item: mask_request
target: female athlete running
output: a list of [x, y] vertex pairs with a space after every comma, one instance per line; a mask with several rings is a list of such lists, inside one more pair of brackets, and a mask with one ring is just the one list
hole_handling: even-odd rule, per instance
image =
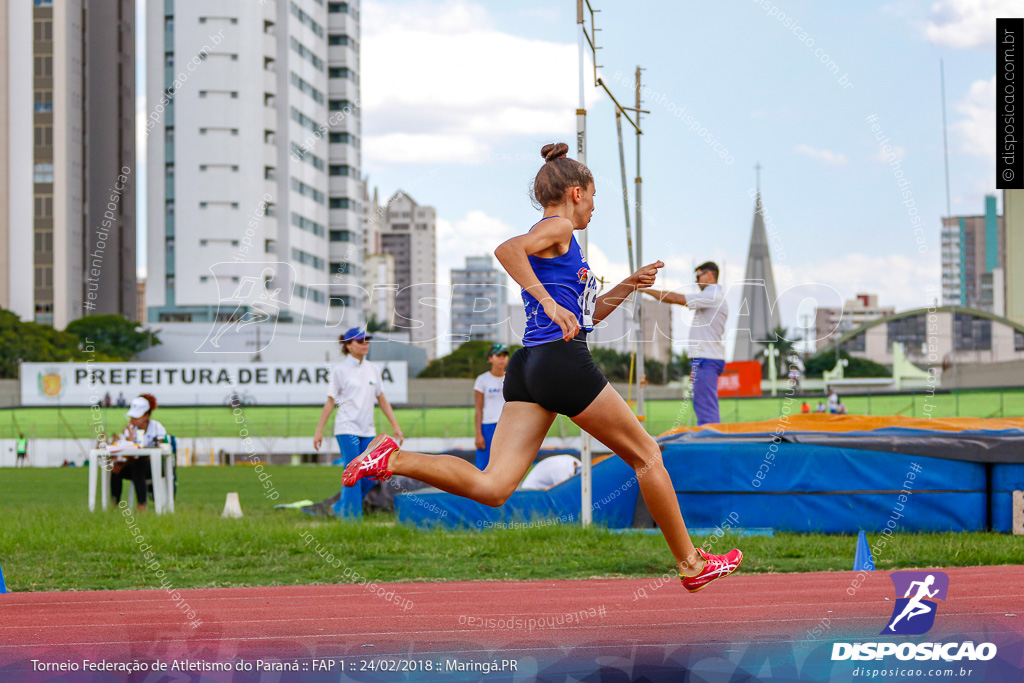
[[636, 471], [641, 493], [674, 556], [684, 588], [692, 592], [738, 569], [743, 553], [735, 549], [725, 555], [711, 555], [693, 546], [681, 514], [673, 484], [662, 462], [660, 448], [594, 364], [586, 340], [587, 333], [636, 290], [653, 286], [661, 261], [643, 267], [599, 298], [596, 283], [573, 232], [585, 229], [591, 218], [595, 189], [591, 172], [582, 164], [566, 157], [567, 144], [546, 144], [541, 153], [546, 162], [534, 178], [533, 197], [544, 208], [544, 217], [527, 232], [503, 243], [493, 252], [512, 278], [522, 287], [527, 319], [523, 345], [508, 363], [503, 391], [506, 402], [492, 439], [492, 455], [484, 472], [461, 458], [445, 455], [426, 455], [403, 450], [387, 435], [379, 435], [360, 456], [346, 467], [342, 484], [352, 486], [366, 475], [383, 481], [393, 474], [408, 476], [438, 488], [497, 508], [511, 496], [534, 460], [557, 413], [562, 414], [603, 443]]

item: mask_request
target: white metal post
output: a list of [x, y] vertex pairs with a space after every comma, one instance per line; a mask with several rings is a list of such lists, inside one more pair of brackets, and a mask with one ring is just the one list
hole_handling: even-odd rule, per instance
[[[577, 160], [586, 165], [586, 119], [584, 77], [585, 32], [584, 19], [584, 0], [577, 0], [579, 91], [579, 101], [576, 113], [577, 125]], [[581, 508], [580, 517], [582, 526], [587, 528], [592, 522], [592, 480], [591, 439], [588, 433], [581, 431], [581, 458], [582, 462], [581, 481]], [[581, 247], [586, 257], [588, 243], [586, 231], [579, 231]]]

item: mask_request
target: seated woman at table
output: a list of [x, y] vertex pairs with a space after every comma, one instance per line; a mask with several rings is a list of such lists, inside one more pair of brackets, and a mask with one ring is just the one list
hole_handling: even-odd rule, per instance
[[[121, 436], [121, 442], [131, 442], [142, 448], [158, 447], [160, 440], [168, 433], [163, 425], [150, 417], [157, 406], [156, 398], [148, 393], [134, 398], [126, 415], [130, 420]], [[117, 457], [111, 476], [111, 493], [114, 500], [120, 502], [123, 480], [130, 478], [135, 487], [139, 511], [146, 510], [147, 496], [147, 480], [151, 473], [150, 459], [146, 457]]]

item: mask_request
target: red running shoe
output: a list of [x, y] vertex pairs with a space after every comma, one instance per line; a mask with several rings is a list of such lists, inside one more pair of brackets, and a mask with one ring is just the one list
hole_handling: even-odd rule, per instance
[[387, 468], [390, 455], [399, 450], [399, 446], [389, 435], [381, 434], [374, 439], [360, 456], [349, 463], [345, 468], [342, 479], [343, 486], [352, 488], [361, 478], [369, 476], [379, 481], [385, 481], [393, 475]]
[[728, 575], [737, 570], [743, 559], [743, 553], [736, 548], [724, 555], [711, 555], [698, 548], [698, 552], [705, 560], [705, 564], [701, 572], [695, 576], [680, 576], [683, 586], [690, 592], [696, 592], [707, 586], [710, 582]]

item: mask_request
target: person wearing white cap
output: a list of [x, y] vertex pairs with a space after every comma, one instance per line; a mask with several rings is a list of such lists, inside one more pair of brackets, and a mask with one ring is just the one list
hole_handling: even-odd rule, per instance
[[[130, 421], [122, 434], [122, 441], [132, 442], [143, 448], [155, 447], [167, 433], [162, 424], [151, 418], [151, 412], [157, 408], [156, 398], [149, 394], [143, 394], [133, 399], [126, 414]], [[145, 510], [147, 501], [147, 487], [146, 482], [151, 470], [149, 458], [119, 458], [115, 463], [111, 478], [111, 493], [114, 500], [120, 501], [123, 479], [131, 479], [135, 487], [139, 511]]]
[[[334, 431], [339, 448], [341, 464], [347, 464], [357, 457], [376, 435], [374, 416], [374, 404], [378, 405], [391, 426], [396, 440], [401, 443], [404, 437], [394, 412], [383, 391], [383, 381], [380, 369], [367, 359], [372, 338], [363, 328], [353, 327], [338, 338], [344, 359], [332, 368], [328, 393], [314, 437], [314, 449], [319, 451], [323, 441], [323, 433], [331, 413], [337, 408]], [[362, 500], [375, 483], [368, 480], [361, 485], [357, 495], [343, 493], [334, 506], [335, 516], [358, 518], [362, 517]]]

